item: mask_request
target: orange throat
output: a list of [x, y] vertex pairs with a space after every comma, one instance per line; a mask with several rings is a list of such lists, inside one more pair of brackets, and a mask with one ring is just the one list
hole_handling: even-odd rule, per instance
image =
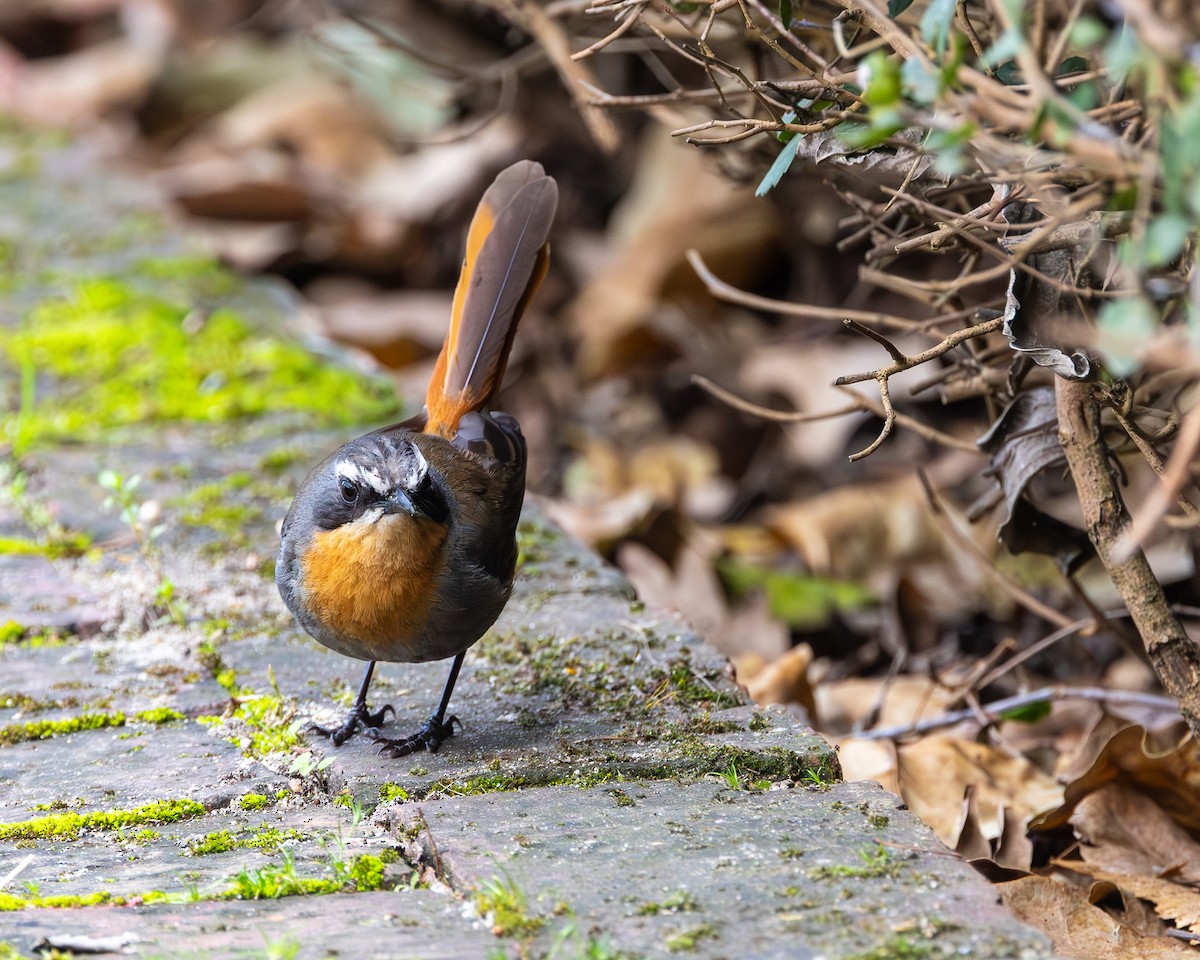
[[309, 611], [328, 629], [347, 639], [357, 640], [372, 659], [387, 659], [387, 647], [412, 641], [421, 631], [436, 595], [437, 580], [444, 566], [443, 544], [448, 530], [442, 523], [403, 514], [388, 514], [373, 520], [363, 519], [326, 531], [317, 531], [303, 556], [304, 586]]

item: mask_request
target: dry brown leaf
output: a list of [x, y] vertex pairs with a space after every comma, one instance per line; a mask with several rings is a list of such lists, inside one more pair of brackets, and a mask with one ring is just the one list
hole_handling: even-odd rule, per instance
[[1089, 794], [1114, 781], [1137, 788], [1150, 796], [1180, 826], [1194, 837], [1200, 837], [1200, 748], [1188, 735], [1173, 748], [1157, 753], [1146, 743], [1146, 730], [1134, 724], [1120, 730], [1105, 742], [1087, 769], [1071, 778], [1065, 789], [1061, 805], [1034, 820], [1031, 829], [1048, 830], [1067, 825], [1077, 804]]
[[1080, 800], [1069, 821], [1083, 844], [1080, 851], [1086, 861], [1114, 874], [1146, 876], [1160, 876], [1169, 873], [1173, 879], [1187, 883], [1200, 883], [1200, 845], [1149, 796], [1121, 782], [1113, 782], [1102, 787]]
[[1158, 916], [1182, 929], [1200, 933], [1200, 893], [1197, 889], [1154, 876], [1135, 875], [1109, 870], [1098, 864], [1088, 862], [1055, 860], [1055, 866], [1116, 886], [1126, 897], [1131, 896], [1151, 902]]
[[160, 55], [121, 38], [94, 45], [65, 56], [31, 61], [20, 64], [10, 82], [0, 85], [0, 108], [34, 123], [64, 127], [77, 126], [117, 109], [135, 106], [145, 98], [160, 67]]
[[813, 724], [818, 724], [813, 688], [808, 675], [813, 659], [812, 647], [802, 642], [767, 664], [752, 676], [742, 681], [754, 702], [758, 704], [798, 704], [803, 706]]
[[819, 684], [816, 693], [818, 712], [823, 721], [822, 730], [829, 732], [848, 731], [858, 728], [871, 717], [878, 726], [891, 726], [911, 723], [923, 718], [943, 713], [958, 695], [949, 687], [924, 676], [900, 675], [889, 681], [882, 678], [855, 678]]
[[748, 189], [735, 187], [698, 153], [652, 127], [642, 145], [636, 180], [612, 219], [610, 234], [611, 259], [583, 289], [569, 309], [580, 340], [578, 365], [585, 380], [624, 374], [633, 365], [660, 362], [683, 353], [698, 331], [693, 317], [679, 317], [676, 323], [660, 305], [673, 285], [698, 296], [702, 287], [683, 257], [690, 247], [700, 250], [707, 263], [733, 283], [742, 284], [761, 271], [766, 251], [776, 243], [778, 228], [770, 207], [754, 202]]
[[916, 743], [899, 747], [899, 776], [902, 796], [916, 815], [931, 827], [948, 846], [955, 848], [964, 825], [963, 799], [969, 785], [974, 788], [980, 830], [988, 840], [998, 839], [1003, 831], [1005, 807], [1025, 819], [1060, 802], [1063, 788], [1023, 757], [1010, 755], [990, 746], [945, 735], [932, 735]]
[[730, 609], [724, 598], [724, 592], [709, 557], [693, 543], [686, 544], [680, 551], [674, 569], [649, 549], [637, 543], [623, 543], [617, 554], [617, 562], [644, 601], [654, 606], [676, 610], [714, 646], [725, 652], [757, 651], [768, 659], [777, 658], [790, 647], [787, 628], [769, 616], [763, 598], [754, 599], [736, 610]]
[[887, 740], [869, 741], [850, 738], [838, 743], [839, 758], [846, 781], [871, 780], [878, 783], [890, 792], [898, 796], [901, 792], [898, 775], [898, 763], [894, 741]]
[[997, 888], [1006, 905], [1023, 921], [1037, 928], [1051, 938], [1056, 953], [1064, 957], [1082, 960], [1174, 960], [1195, 954], [1190, 948], [1165, 938], [1147, 937], [1115, 920], [1102, 910], [1088, 903], [1082, 892], [1050, 878], [1038, 876], [1029, 876], [1014, 881], [998, 884]]
[[348, 181], [356, 180], [393, 153], [378, 117], [345, 86], [313, 73], [307, 77], [293, 76], [255, 92], [222, 115], [207, 134], [218, 150], [239, 156], [259, 150], [285, 151], [313, 173]]
[[396, 371], [430, 358], [436, 354], [445, 335], [447, 320], [451, 312], [451, 294], [447, 291], [411, 291], [385, 293], [370, 285], [348, 280], [326, 279], [310, 286], [306, 293], [315, 307], [322, 333], [338, 341], [368, 350], [382, 365]]

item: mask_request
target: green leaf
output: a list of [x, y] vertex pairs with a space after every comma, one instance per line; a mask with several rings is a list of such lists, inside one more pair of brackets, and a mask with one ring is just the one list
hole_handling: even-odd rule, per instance
[[872, 107], [894, 107], [900, 103], [902, 90], [900, 66], [881, 51], [876, 51], [869, 56], [865, 62], [866, 73], [868, 81], [862, 95], [865, 102]]
[[1107, 368], [1117, 378], [1127, 377], [1136, 371], [1139, 365], [1138, 356], [1141, 349], [1158, 328], [1158, 312], [1146, 296], [1127, 299], [1109, 301], [1102, 306], [1097, 316], [1097, 346], [1103, 354]]
[[1109, 81], [1116, 85], [1124, 83], [1127, 74], [1141, 65], [1144, 52], [1139, 44], [1135, 33], [1125, 26], [1114, 31], [1104, 48], [1103, 59], [1109, 70]]
[[789, 28], [793, 18], [793, 8], [791, 0], [779, 0], [779, 4], [778, 9], [779, 13], [779, 17], [785, 29]]
[[1085, 72], [1089, 69], [1089, 64], [1086, 58], [1078, 56], [1073, 56], [1065, 59], [1060, 64], [1056, 73], [1056, 76], [1060, 77], [1074, 73]]
[[888, 0], [887, 12], [890, 17], [896, 18], [911, 6], [913, 0]]
[[1010, 720], [1025, 723], [1036, 723], [1048, 717], [1052, 709], [1050, 701], [1039, 701], [1000, 712], [999, 717], [1004, 720]]
[[1072, 47], [1083, 49], [1089, 49], [1099, 46], [1109, 35], [1109, 28], [1102, 22], [1094, 17], [1083, 16], [1075, 23], [1070, 32], [1070, 43]]
[[932, 72], [921, 59], [915, 57], [905, 61], [902, 66], [901, 73], [904, 90], [913, 102], [925, 105], [935, 103], [943, 91], [941, 72]]
[[[1015, 62], [1010, 63], [1020, 51], [1024, 40], [1019, 30], [1014, 27], [1004, 31], [984, 54], [982, 64], [986, 67], [996, 67], [997, 75], [1003, 67], [1007, 67], [1011, 70], [1017, 70]], [[1009, 83], [1014, 81], [1005, 80], [1001, 82]]]
[[794, 136], [785, 145], [756, 189], [755, 196], [760, 197], [764, 196], [778, 184], [795, 159], [799, 147], [802, 141], [800, 137]]
[[1186, 218], [1178, 214], [1166, 213], [1157, 217], [1150, 222], [1146, 231], [1145, 258], [1147, 265], [1153, 267], [1166, 265], [1175, 260], [1182, 250], [1191, 228], [1191, 222]]
[[931, 0], [920, 20], [920, 28], [921, 36], [926, 40], [939, 56], [944, 54], [948, 43], [950, 27], [953, 21], [956, 4], [955, 0]]

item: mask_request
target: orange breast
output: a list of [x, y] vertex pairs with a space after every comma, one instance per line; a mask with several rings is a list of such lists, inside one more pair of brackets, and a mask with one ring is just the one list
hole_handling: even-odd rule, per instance
[[304, 585], [309, 611], [358, 655], [366, 659], [405, 660], [404, 647], [421, 635], [435, 596], [435, 589], [445, 561], [442, 546], [447, 528], [433, 521], [396, 513], [372, 522], [360, 521], [315, 534], [303, 558]]

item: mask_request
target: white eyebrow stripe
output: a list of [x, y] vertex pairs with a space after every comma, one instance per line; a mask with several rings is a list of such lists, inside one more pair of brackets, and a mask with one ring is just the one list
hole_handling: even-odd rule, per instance
[[403, 484], [404, 488], [411, 491], [416, 489], [427, 474], [429, 468], [427, 461], [416, 444], [412, 444], [413, 464], [412, 468], [405, 477]]
[[390, 492], [388, 485], [376, 469], [371, 468], [369, 469], [360, 469], [361, 475], [375, 492], [381, 496], [387, 496]]
[[354, 462], [350, 460], [339, 460], [336, 465], [336, 475], [350, 480], [357, 483], [362, 481], [362, 473], [360, 467]]
[[369, 485], [379, 496], [387, 496], [390, 492], [389, 486], [376, 468], [365, 468], [352, 460], [339, 460], [336, 465], [336, 475], [348, 479], [357, 485]]

